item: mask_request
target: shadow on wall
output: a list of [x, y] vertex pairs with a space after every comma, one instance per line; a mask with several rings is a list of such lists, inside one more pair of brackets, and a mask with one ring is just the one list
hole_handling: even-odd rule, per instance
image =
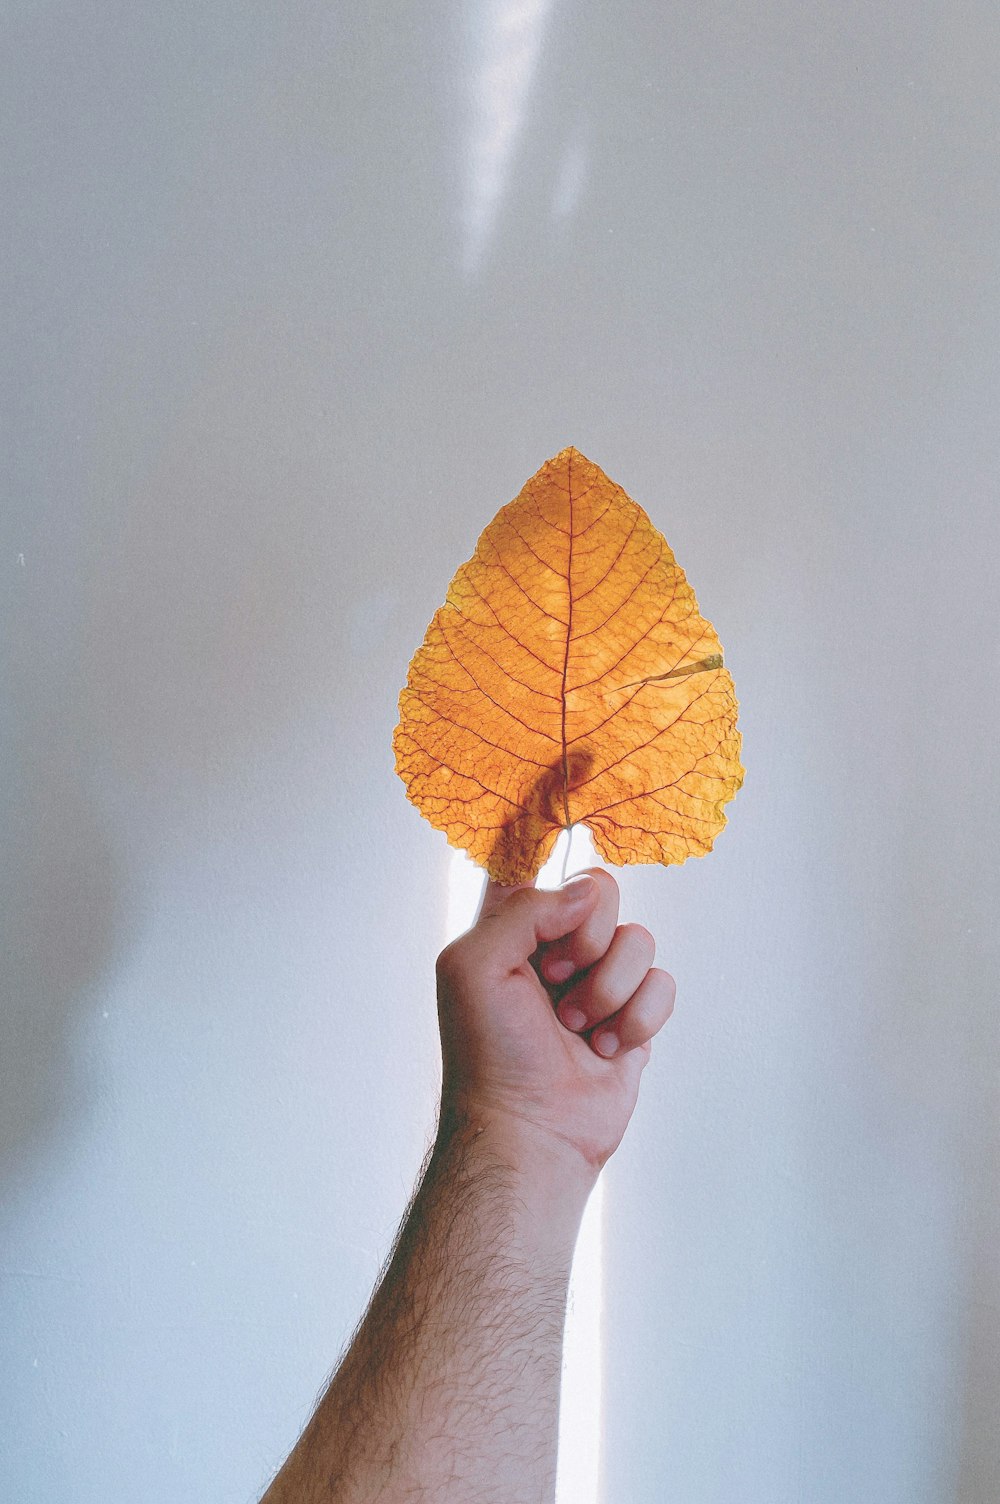
[[[919, 1228], [920, 1197], [926, 1195], [938, 1221], [908, 1249], [900, 1237], [896, 1249], [908, 1262], [901, 1272], [913, 1349], [924, 1366], [927, 1434], [938, 1438], [942, 1467], [941, 1504], [982, 1504], [995, 1497], [1000, 1468], [1000, 1294], [1000, 1028], [995, 979], [1000, 972], [995, 913], [996, 885], [975, 822], [949, 821], [951, 790], [945, 771], [954, 752], [954, 734], [949, 715], [936, 722], [926, 715], [921, 735], [895, 765], [907, 794], [895, 814], [895, 835], [885, 851], [869, 901], [887, 906], [871, 993], [870, 1039], [875, 1076], [869, 1083], [870, 1145], [884, 1159], [886, 1200], [873, 1225]], [[919, 1313], [920, 1290], [930, 1296], [931, 1308]], [[975, 704], [973, 687], [955, 699]], [[881, 1117], [877, 1107], [886, 1097], [892, 1105]], [[916, 1382], [914, 1372], [902, 1372], [901, 1382]], [[901, 723], [897, 740], [904, 742], [907, 724]], [[981, 741], [985, 746], [991, 729], [983, 726]], [[930, 1394], [942, 1401], [930, 1412]]]
[[969, 1190], [968, 1223], [965, 1238], [964, 1340], [960, 1456], [955, 1504], [976, 1504], [993, 1496], [1000, 1473], [1000, 1358], [1000, 1199], [996, 1193], [1000, 1177], [1000, 1014], [997, 1009], [995, 982], [1000, 966], [991, 892], [981, 889], [969, 929], [970, 944], [965, 973], [966, 987], [958, 995], [968, 1002], [978, 1025], [968, 1040], [969, 1130], [965, 1145], [966, 1171]]
[[[394, 630], [408, 643], [414, 629], [394, 620], [399, 599], [396, 528], [407, 525], [406, 507], [372, 509], [372, 497], [405, 496], [406, 450], [360, 454], [357, 464], [282, 427], [285, 402], [304, 423], [314, 423], [323, 388], [307, 354], [283, 384], [273, 382], [273, 359], [251, 359], [263, 320], [231, 332], [140, 460], [130, 486], [106, 485], [99, 463], [84, 484], [94, 496], [89, 513], [48, 518], [43, 549], [47, 567], [23, 575], [24, 599], [11, 612], [15, 689], [0, 818], [0, 1174], [22, 1173], [32, 1144], [79, 1120], [92, 1101], [93, 1083], [85, 1080], [87, 1053], [73, 1040], [79, 1021], [96, 1014], [111, 973], [125, 965], [137, 925], [135, 893], [143, 880], [144, 852], [184, 820], [193, 798], [235, 787], [243, 801], [257, 763], [307, 711], [311, 720], [292, 750], [295, 758], [329, 748], [330, 786], [375, 740], [388, 748], [395, 687], [385, 663], [406, 666], [404, 642], [387, 644]], [[418, 577], [430, 527], [406, 539]], [[96, 777], [105, 780], [116, 805], [106, 810]]]
[[21, 764], [8, 789], [12, 810], [3, 839], [3, 862], [0, 874], [0, 944], [3, 1002], [0, 1012], [0, 1177], [17, 1179], [30, 1152], [53, 1135], [66, 1117], [78, 1114], [86, 1095], [85, 1083], [73, 1071], [72, 1031], [110, 971], [124, 921], [122, 889], [112, 848], [81, 779], [79, 746], [60, 706], [22, 725]]

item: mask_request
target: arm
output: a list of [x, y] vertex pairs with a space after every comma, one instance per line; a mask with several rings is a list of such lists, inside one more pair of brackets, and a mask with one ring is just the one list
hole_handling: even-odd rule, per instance
[[[477, 926], [443, 952], [437, 967], [443, 1057], [442, 1101], [436, 1142], [372, 1303], [316, 1412], [261, 1504], [413, 1504], [434, 1499], [435, 1504], [546, 1504], [554, 1494], [563, 1322], [573, 1248], [588, 1193], [628, 1124], [653, 1036], [672, 1010], [673, 982], [652, 963], [653, 940], [638, 926], [617, 926], [618, 889], [609, 874], [598, 872], [552, 893], [490, 887]], [[602, 1029], [619, 1041], [610, 1059], [599, 1052]]]

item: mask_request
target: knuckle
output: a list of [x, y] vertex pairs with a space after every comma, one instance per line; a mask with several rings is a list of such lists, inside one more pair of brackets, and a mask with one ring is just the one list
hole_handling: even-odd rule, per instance
[[606, 947], [602, 945], [597, 937], [582, 933], [573, 937], [568, 947], [580, 967], [585, 969], [593, 966], [602, 959], [606, 952]]
[[644, 1005], [642, 1011], [643, 1018], [654, 1023], [657, 1028], [671, 1016], [674, 1007], [675, 991], [673, 979], [667, 972], [654, 970], [648, 974], [653, 984], [641, 1000]]
[[586, 868], [580, 875], [586, 875], [592, 877], [609, 893], [619, 894], [618, 883], [611, 873], [601, 867]]
[[657, 986], [668, 997], [672, 1003], [676, 993], [676, 985], [675, 980], [671, 974], [661, 968], [651, 968], [650, 976], [654, 978]]
[[642, 925], [635, 923], [630, 923], [621, 927], [623, 932], [628, 936], [629, 943], [638, 955], [644, 955], [648, 957], [647, 965], [652, 962], [655, 952], [655, 940], [651, 933]]
[[546, 894], [530, 887], [520, 888], [505, 901], [504, 909], [518, 913], [522, 912], [529, 913], [541, 902], [545, 902]]
[[650, 1041], [660, 1027], [660, 1019], [653, 1011], [645, 1008], [638, 1008], [634, 1011], [629, 1011], [623, 1020], [621, 1032], [624, 1041], [633, 1048]]
[[467, 970], [469, 946], [467, 936], [461, 936], [447, 945], [438, 955], [436, 965], [436, 973], [439, 980], [448, 981], [453, 980], [462, 975]]
[[605, 1018], [621, 1006], [621, 1000], [614, 995], [605, 978], [598, 974], [591, 979], [583, 1006], [588, 1016], [595, 1018]]

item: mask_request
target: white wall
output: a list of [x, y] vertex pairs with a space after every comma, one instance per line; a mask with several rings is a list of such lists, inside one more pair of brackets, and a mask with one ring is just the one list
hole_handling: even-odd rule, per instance
[[[988, 1504], [1000, 1469], [997, 924], [998, 194], [998, 14], [993, 4], [775, 3], [382, 5], [13, 1], [1, 89], [8, 115], [2, 552], [2, 1313], [0, 1496], [26, 1504], [252, 1500], [289, 1447], [360, 1311], [424, 1151], [438, 1072], [430, 974], [444, 928], [448, 848], [408, 805], [391, 767], [395, 696], [429, 617], [482, 526], [544, 458], [572, 442], [629, 489], [667, 535], [723, 640], [741, 698], [747, 783], [709, 860], [623, 876], [624, 909], [656, 931], [680, 992], [626, 1144], [608, 1171], [606, 1498], [616, 1504]], [[501, 45], [505, 11], [529, 29]]]

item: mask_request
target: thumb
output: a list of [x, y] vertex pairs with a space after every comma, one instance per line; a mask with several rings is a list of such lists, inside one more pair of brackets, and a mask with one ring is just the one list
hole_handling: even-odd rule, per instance
[[511, 971], [524, 964], [541, 944], [559, 939], [572, 932], [591, 914], [598, 897], [598, 885], [593, 877], [581, 874], [555, 890], [536, 890], [530, 882], [509, 890], [492, 883], [488, 885], [481, 914], [474, 931], [483, 948], [484, 957], [504, 971]]
[[508, 887], [499, 884], [491, 877], [487, 875], [487, 881], [485, 885], [479, 909], [477, 913], [475, 923], [484, 918], [493, 914], [515, 893], [534, 888], [537, 879], [533, 877], [526, 882]]

